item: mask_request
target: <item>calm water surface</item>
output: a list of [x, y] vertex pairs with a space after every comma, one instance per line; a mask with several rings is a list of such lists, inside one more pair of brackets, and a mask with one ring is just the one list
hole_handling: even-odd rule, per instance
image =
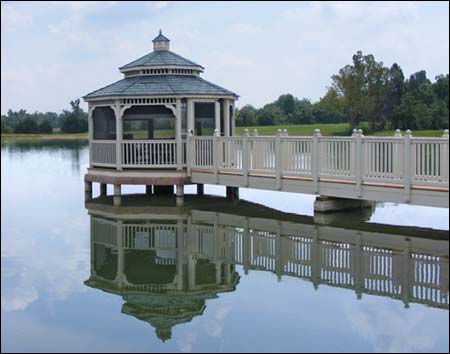
[[[377, 205], [372, 211], [356, 214], [343, 214], [335, 220], [313, 220], [312, 196], [241, 189], [241, 198], [247, 201], [233, 205], [218, 197], [186, 198], [186, 207], [179, 211], [172, 199], [156, 200], [146, 206], [140, 197], [124, 197], [124, 208], [112, 208], [108, 199], [96, 199], [85, 206], [83, 178], [88, 162], [87, 144], [81, 142], [2, 144], [1, 161], [1, 352], [71, 352], [94, 351], [173, 352], [244, 351], [449, 352], [448, 271], [448, 210], [444, 209], [388, 204]], [[206, 194], [224, 196], [224, 187], [206, 186]], [[142, 193], [145, 188], [138, 186], [125, 186], [124, 193]], [[401, 225], [417, 226], [424, 229], [407, 229]], [[196, 188], [188, 186], [185, 192], [194, 193]], [[98, 186], [94, 184], [94, 196], [99, 195]], [[399, 227], [378, 226], [378, 222]]]

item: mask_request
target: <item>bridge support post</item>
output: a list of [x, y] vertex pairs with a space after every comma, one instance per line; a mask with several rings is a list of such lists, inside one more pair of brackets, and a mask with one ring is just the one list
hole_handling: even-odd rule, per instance
[[100, 196], [107, 196], [107, 184], [103, 183], [100, 183]]
[[91, 201], [92, 199], [92, 182], [88, 181], [85, 181], [85, 201]]
[[149, 196], [153, 194], [153, 186], [151, 185], [146, 185], [145, 188], [145, 193], [148, 197]]
[[182, 184], [178, 184], [176, 187], [176, 203], [177, 207], [180, 207], [184, 205], [184, 187]]
[[114, 206], [121, 206], [121, 186], [119, 183], [118, 185], [114, 185], [113, 203]]
[[238, 201], [239, 199], [239, 188], [237, 187], [231, 187], [227, 186], [226, 189], [226, 197], [232, 201]]
[[314, 205], [314, 213], [327, 213], [347, 210], [367, 208], [368, 207], [372, 207], [373, 203], [372, 201], [361, 200], [341, 198], [329, 197], [324, 196], [320, 196], [315, 199]]
[[202, 195], [200, 196], [204, 195], [204, 184], [197, 184], [197, 195]]

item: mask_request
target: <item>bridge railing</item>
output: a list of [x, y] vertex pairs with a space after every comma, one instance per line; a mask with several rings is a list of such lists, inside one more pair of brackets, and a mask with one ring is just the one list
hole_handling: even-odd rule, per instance
[[349, 180], [358, 185], [365, 183], [397, 183], [409, 188], [413, 185], [419, 185], [449, 187], [449, 148], [448, 131], [440, 138], [414, 138], [409, 130], [403, 137], [399, 131], [392, 137], [365, 137], [361, 130], [355, 131], [351, 137], [322, 137], [317, 130], [314, 137], [290, 136], [280, 130], [276, 136], [260, 136], [256, 134], [250, 136], [246, 130], [243, 136], [223, 137], [218, 136], [208, 137], [190, 137], [188, 143], [191, 158], [187, 164], [196, 169], [214, 170], [218, 172], [234, 172], [243, 176], [263, 174], [279, 178], [294, 176], [301, 176], [314, 180], [326, 179]]

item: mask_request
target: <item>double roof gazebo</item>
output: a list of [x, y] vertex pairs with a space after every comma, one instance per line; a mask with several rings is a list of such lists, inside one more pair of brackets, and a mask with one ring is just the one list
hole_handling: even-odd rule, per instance
[[101, 182], [101, 194], [106, 194], [106, 184], [114, 184], [115, 205], [120, 205], [120, 185], [125, 184], [141, 184], [147, 186], [147, 192], [151, 192], [152, 186], [170, 186], [177, 185], [177, 195], [182, 195], [182, 186], [189, 182], [185, 169], [186, 165], [186, 139], [189, 134], [195, 136], [210, 136], [214, 134], [224, 136], [232, 136], [234, 131], [234, 103], [238, 96], [230, 91], [203, 79], [200, 75], [204, 71], [204, 67], [171, 51], [168, 38], [160, 32], [153, 40], [153, 51], [119, 68], [124, 75], [123, 79], [90, 93], [82, 98], [89, 104], [89, 154], [90, 158], [88, 172], [85, 177], [87, 196], [92, 190], [92, 182]]

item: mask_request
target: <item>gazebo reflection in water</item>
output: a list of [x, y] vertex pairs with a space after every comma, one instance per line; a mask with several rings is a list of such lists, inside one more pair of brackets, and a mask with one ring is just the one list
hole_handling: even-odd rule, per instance
[[174, 325], [190, 322], [194, 317], [204, 313], [207, 300], [217, 298], [222, 293], [234, 291], [241, 278], [235, 267], [240, 265], [246, 275], [250, 270], [269, 271], [279, 276], [292, 276], [312, 282], [315, 289], [322, 285], [344, 288], [355, 291], [357, 300], [364, 294], [383, 296], [402, 301], [407, 309], [411, 302], [448, 310], [449, 252], [447, 231], [424, 230], [390, 226], [383, 229], [380, 225], [353, 221], [353, 226], [333, 223], [321, 226], [315, 218], [284, 213], [252, 203], [239, 200], [238, 205], [220, 197], [187, 197], [185, 207], [175, 207], [169, 198], [148, 198], [137, 196], [125, 196], [122, 207], [113, 207], [108, 197], [100, 197], [86, 203], [91, 219], [91, 275], [85, 285], [122, 296], [124, 302], [122, 312], [149, 323], [154, 328], [158, 337], [164, 341], [171, 338]]

